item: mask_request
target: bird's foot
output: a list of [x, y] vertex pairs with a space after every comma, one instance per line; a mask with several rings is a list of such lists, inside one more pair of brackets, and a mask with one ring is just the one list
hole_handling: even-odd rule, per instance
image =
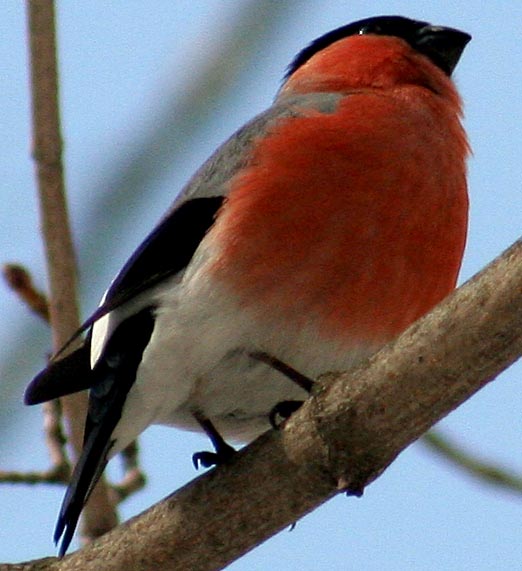
[[223, 464], [229, 462], [236, 452], [234, 448], [228, 444], [219, 433], [211, 421], [198, 411], [193, 412], [195, 418], [201, 426], [211, 441], [215, 449], [215, 452], [203, 451], [194, 454], [192, 458], [193, 464], [197, 470], [200, 465], [206, 468]]
[[227, 444], [215, 452], [203, 451], [193, 454], [192, 459], [193, 465], [198, 470], [200, 466], [207, 468], [220, 465], [229, 462], [236, 452], [235, 449]]

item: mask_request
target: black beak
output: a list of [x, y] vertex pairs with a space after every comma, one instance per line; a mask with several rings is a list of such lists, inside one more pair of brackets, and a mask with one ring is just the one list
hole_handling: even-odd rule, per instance
[[465, 47], [471, 39], [470, 35], [464, 32], [451, 28], [427, 25], [418, 30], [415, 40], [415, 47], [422, 53], [428, 57], [450, 77], [459, 60]]

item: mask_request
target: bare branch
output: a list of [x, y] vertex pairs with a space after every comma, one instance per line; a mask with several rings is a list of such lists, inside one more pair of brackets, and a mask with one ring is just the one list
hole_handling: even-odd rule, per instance
[[69, 472], [65, 472], [61, 471], [61, 467], [53, 467], [47, 471], [26, 472], [10, 471], [0, 471], [0, 483], [21, 484], [27, 484], [31, 485], [44, 483], [47, 484], [57, 484], [62, 485], [68, 481], [69, 476]]
[[42, 292], [35, 288], [29, 273], [24, 267], [18, 264], [8, 263], [2, 267], [3, 277], [8, 285], [30, 309], [45, 321], [49, 323], [49, 310], [47, 298]]
[[38, 483], [63, 484], [68, 483], [70, 476], [70, 466], [65, 451], [64, 446], [66, 441], [62, 431], [61, 420], [61, 407], [59, 401], [51, 401], [43, 405], [44, 421], [44, 427], [47, 445], [51, 459], [51, 466], [48, 470], [42, 471], [25, 472], [11, 471], [0, 471], [0, 482], [11, 483], [36, 484]]
[[144, 474], [139, 467], [138, 460], [138, 446], [136, 440], [130, 444], [121, 452], [124, 474], [120, 483], [111, 485], [111, 489], [114, 493], [115, 499], [115, 503], [119, 503], [137, 491], [143, 488], [147, 482]]
[[[31, 472], [0, 471], [0, 482], [35, 484], [36, 483], [56, 483], [63, 484], [68, 482], [70, 478], [70, 465], [65, 450], [66, 439], [63, 433], [61, 421], [61, 405], [59, 401], [52, 401], [43, 404], [44, 428], [47, 446], [51, 460], [51, 466], [48, 470]], [[21, 265], [9, 263], [4, 265], [2, 269], [4, 278], [8, 284], [29, 307], [33, 311], [49, 324], [50, 318], [47, 297], [40, 291], [35, 288], [30, 273]]]
[[[0, 471], [0, 483], [23, 484], [66, 484], [70, 481], [71, 469], [65, 450], [66, 439], [62, 431], [61, 416], [61, 400], [54, 400], [43, 404], [44, 422], [44, 428], [47, 446], [51, 460], [51, 466], [48, 470], [28, 472], [10, 471]], [[146, 480], [144, 473], [140, 469], [138, 461], [138, 446], [135, 440], [121, 452], [124, 475], [119, 483], [111, 485], [109, 489], [112, 503], [116, 505], [144, 487]]]
[[[68, 219], [64, 188], [63, 171], [61, 155], [62, 151], [58, 102], [58, 88], [54, 18], [54, 5], [52, 0], [27, 0], [30, 48], [33, 128], [33, 148], [39, 192], [41, 225], [45, 244], [50, 287], [50, 313], [54, 349], [58, 350], [79, 326], [79, 315], [76, 294], [76, 264]], [[116, 525], [117, 517], [103, 481], [94, 491], [84, 513], [83, 535], [87, 538], [97, 537]], [[70, 442], [77, 458], [81, 450], [83, 442], [83, 422], [86, 412], [86, 395], [81, 393], [63, 399], [63, 410]]]
[[359, 492], [381, 474], [400, 452], [434, 424], [471, 396], [522, 355], [522, 239], [458, 291], [354, 372], [332, 374], [322, 382], [322, 388], [291, 417], [281, 431], [270, 431], [237, 454], [231, 462], [205, 474], [151, 508], [79, 551], [59, 561], [51, 559], [38, 561], [39, 568], [66, 571], [113, 571], [178, 570], [205, 571], [221, 569], [229, 563], [340, 492], [348, 490]]
[[61, 420], [62, 416], [61, 401], [55, 400], [43, 404], [44, 429], [47, 447], [51, 458], [52, 471], [63, 474], [63, 482], [68, 482], [71, 474], [71, 470], [65, 449], [66, 439], [63, 433]]

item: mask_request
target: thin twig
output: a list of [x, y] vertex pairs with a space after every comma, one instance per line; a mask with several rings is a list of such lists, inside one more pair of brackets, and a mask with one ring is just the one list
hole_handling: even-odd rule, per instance
[[[61, 418], [62, 414], [60, 401], [54, 400], [43, 404], [43, 423], [46, 443], [50, 456], [51, 466], [48, 470], [42, 471], [26, 472], [6, 471], [0, 472], [0, 481], [4, 482], [32, 484], [41, 483], [50, 483], [63, 484], [69, 481], [71, 473], [70, 465], [65, 449], [66, 439], [63, 433]], [[33, 311], [49, 324], [50, 318], [49, 309], [47, 297], [40, 291], [35, 288], [30, 274], [25, 268], [18, 264], [7, 263], [2, 268], [4, 278], [11, 288], [29, 307]]]
[[33, 472], [0, 471], [0, 483], [21, 484], [29, 484], [31, 485], [44, 483], [47, 484], [56, 484], [63, 485], [67, 483], [70, 475], [68, 471], [67, 473], [61, 471], [60, 467], [54, 468], [54, 467], [49, 470], [42, 472], [37, 471]]
[[44, 428], [47, 446], [50, 456], [52, 468], [50, 469], [65, 474], [65, 482], [69, 481], [71, 472], [70, 465], [65, 448], [66, 438], [63, 432], [62, 423], [62, 409], [60, 400], [54, 400], [43, 404]]
[[8, 285], [29, 308], [46, 322], [50, 320], [48, 301], [44, 293], [37, 289], [34, 285], [30, 274], [24, 267], [18, 264], [10, 263], [6, 263], [2, 268], [3, 277]]
[[123, 465], [124, 473], [122, 480], [117, 484], [113, 484], [111, 488], [115, 496], [115, 502], [119, 503], [137, 491], [143, 488], [146, 482], [145, 476], [139, 467], [138, 458], [138, 446], [136, 440], [130, 444], [121, 452], [121, 456]]
[[[64, 187], [58, 97], [58, 77], [56, 57], [55, 18], [54, 4], [52, 0], [27, 0], [30, 51], [33, 128], [33, 151], [38, 182], [41, 226], [45, 245], [49, 276], [50, 310], [54, 350], [58, 350], [79, 326], [79, 314], [76, 293], [76, 264], [68, 218]], [[107, 486], [101, 481], [93, 492], [84, 512], [82, 535], [87, 540], [102, 534], [117, 525], [117, 516], [113, 505], [109, 498]], [[77, 459], [83, 444], [83, 423], [86, 413], [86, 394], [79, 393], [63, 399], [63, 411], [66, 422], [68, 437]]]
[[53, 484], [66, 484], [69, 482], [71, 473], [70, 465], [65, 450], [65, 444], [66, 440], [62, 430], [61, 419], [61, 408], [59, 400], [44, 403], [43, 407], [44, 421], [44, 428], [47, 447], [50, 455], [51, 463], [51, 467], [44, 471], [21, 472], [17, 471], [0, 471], [0, 482], [7, 483], [36, 484], [40, 483]]
[[447, 437], [442, 435], [437, 431], [431, 431], [425, 435], [422, 441], [429, 449], [461, 470], [478, 479], [489, 484], [503, 489], [508, 492], [518, 493], [522, 493], [522, 477], [489, 461], [479, 460]]

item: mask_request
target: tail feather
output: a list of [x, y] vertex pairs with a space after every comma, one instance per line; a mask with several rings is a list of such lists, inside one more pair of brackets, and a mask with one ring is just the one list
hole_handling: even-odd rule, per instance
[[112, 335], [103, 354], [92, 371], [95, 381], [90, 390], [88, 411], [85, 429], [84, 447], [74, 471], [60, 510], [54, 534], [55, 543], [61, 542], [59, 549], [60, 556], [64, 555], [70, 544], [82, 510], [91, 492], [105, 468], [111, 448], [118, 444], [111, 437], [121, 417], [127, 396], [136, 378], [136, 374], [144, 350], [150, 339], [154, 325], [153, 308], [147, 308], [122, 322]]
[[68, 549], [73, 536], [82, 510], [107, 463], [107, 454], [113, 443], [109, 439], [112, 430], [107, 430], [107, 426], [99, 425], [91, 431], [85, 444], [80, 458], [75, 468], [60, 510], [54, 533], [54, 541], [57, 545], [61, 538], [58, 556], [62, 557]]

